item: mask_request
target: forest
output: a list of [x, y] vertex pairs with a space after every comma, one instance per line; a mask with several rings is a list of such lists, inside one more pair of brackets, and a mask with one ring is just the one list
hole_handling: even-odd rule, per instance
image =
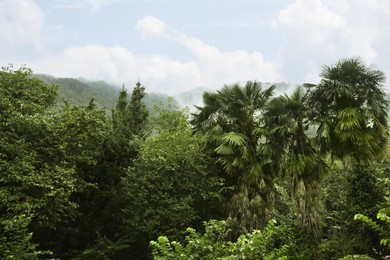
[[[375, 66], [367, 66], [359, 57], [341, 59], [332, 65], [323, 65], [319, 82], [314, 84], [304, 83], [288, 93], [277, 94], [277, 85], [265, 85], [255, 81], [222, 86], [216, 91], [203, 91], [203, 104], [192, 109], [179, 107], [173, 99], [156, 97], [146, 106], [147, 88], [139, 82], [128, 92], [125, 86], [115, 89], [102, 82], [84, 86], [96, 96], [83, 103], [79, 98], [84, 94], [66, 94], [72, 87], [72, 80], [60, 80], [43, 75], [34, 75], [31, 69], [23, 66], [14, 70], [12, 65], [1, 67], [0, 76], [0, 259], [11, 259], [269, 259], [384, 259], [390, 255], [390, 154], [388, 120], [389, 103], [385, 89], [385, 74]], [[113, 107], [107, 110], [110, 103], [98, 102], [100, 95], [112, 100]]]

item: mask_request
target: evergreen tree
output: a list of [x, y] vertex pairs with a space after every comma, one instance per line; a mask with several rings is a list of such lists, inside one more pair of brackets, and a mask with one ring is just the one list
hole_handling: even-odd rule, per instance
[[94, 225], [94, 232], [93, 236], [94, 240], [84, 252], [82, 255], [88, 258], [98, 257], [100, 255], [110, 258], [116, 254], [116, 250], [121, 250], [126, 247], [127, 239], [122, 237], [123, 222], [125, 217], [121, 212], [126, 205], [125, 204], [127, 194], [123, 194], [120, 187], [123, 179], [139, 154], [140, 147], [143, 141], [145, 129], [148, 117], [148, 112], [143, 101], [145, 94], [145, 88], [138, 82], [132, 93], [129, 101], [127, 90], [123, 87], [118, 96], [115, 108], [112, 112], [112, 115], [109, 133], [103, 140], [102, 145], [98, 147], [101, 149], [100, 154], [97, 158], [97, 165], [95, 169], [95, 184], [98, 188], [90, 194], [91, 201], [89, 204], [88, 210], [95, 213], [89, 221]]
[[143, 100], [145, 96], [145, 88], [140, 84], [142, 83], [138, 82], [137, 83], [132, 93], [130, 102], [128, 107], [129, 113], [129, 121], [133, 135], [142, 136], [144, 130], [147, 122], [147, 120], [149, 113]]

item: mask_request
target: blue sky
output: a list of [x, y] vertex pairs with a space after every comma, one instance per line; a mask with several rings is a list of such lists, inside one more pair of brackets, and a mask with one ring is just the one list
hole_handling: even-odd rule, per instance
[[385, 0], [178, 0], [0, 0], [0, 65], [13, 64], [17, 67], [24, 63], [36, 73], [45, 73], [60, 77], [81, 77], [92, 80], [104, 80], [111, 83], [133, 86], [139, 78], [150, 92], [173, 94], [199, 87], [218, 89], [227, 84], [249, 80], [256, 80], [264, 82], [287, 82], [294, 84], [308, 82], [317, 83], [322, 65], [329, 65], [341, 58], [359, 56], [369, 65], [373, 64], [390, 76], [390, 1]]

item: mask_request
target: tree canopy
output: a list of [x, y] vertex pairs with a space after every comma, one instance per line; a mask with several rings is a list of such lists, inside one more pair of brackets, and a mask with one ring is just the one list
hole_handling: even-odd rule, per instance
[[[387, 109], [389, 105], [384, 85], [385, 74], [374, 66], [366, 66], [360, 58], [347, 58], [322, 68], [318, 84], [304, 84], [287, 94], [276, 95], [278, 86], [254, 81], [224, 86], [220, 90], [203, 92], [203, 105], [196, 107], [192, 114], [188, 108], [179, 108], [171, 98], [156, 104], [153, 109], [146, 101], [151, 95], [139, 81], [128, 91], [126, 87], [100, 91], [106, 85], [101, 82], [90, 83], [72, 79], [57, 80], [46, 76], [36, 77], [29, 68], [2, 67], [0, 75], [0, 259], [379, 259], [389, 255], [389, 197], [390, 163]], [[105, 106], [100, 99], [106, 94], [112, 107]], [[66, 93], [75, 97], [62, 101], [57, 100]]]

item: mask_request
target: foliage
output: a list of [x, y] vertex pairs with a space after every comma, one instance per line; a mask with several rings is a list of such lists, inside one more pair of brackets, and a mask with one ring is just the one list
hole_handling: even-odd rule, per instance
[[187, 122], [188, 113], [184, 111], [172, 111], [161, 109], [156, 117], [152, 119], [153, 125], [151, 129], [152, 133], [141, 146], [139, 157], [135, 161], [122, 182], [122, 189], [125, 198], [123, 211], [124, 217], [124, 236], [128, 236], [134, 243], [138, 243], [139, 248], [147, 248], [148, 241], [161, 233], [176, 235], [186, 226], [195, 224], [200, 220], [200, 216], [208, 213], [204, 209], [212, 210], [214, 204], [218, 202], [218, 189], [221, 181], [206, 172], [207, 159], [200, 151], [197, 136], [192, 135], [192, 131]]
[[71, 216], [76, 204], [71, 201], [71, 194], [78, 189], [74, 169], [62, 161], [55, 160], [52, 153], [61, 153], [61, 148], [55, 141], [55, 136], [53, 132], [53, 126], [48, 119], [47, 109], [53, 105], [56, 95], [56, 88], [48, 85], [37, 79], [31, 77], [31, 70], [23, 67], [15, 71], [10, 67], [5, 67], [0, 73], [0, 129], [2, 133], [0, 140], [0, 229], [5, 246], [11, 248], [2, 248], [1, 255], [21, 255], [21, 248], [26, 249], [25, 254], [36, 255], [40, 253], [35, 249], [37, 243], [33, 242], [35, 236], [31, 230], [54, 229], [67, 217]]
[[270, 152], [266, 150], [266, 145], [260, 145], [267, 136], [260, 116], [264, 110], [273, 92], [274, 87], [263, 90], [260, 83], [248, 81], [244, 88], [238, 85], [226, 86], [221, 90], [214, 93], [205, 92], [203, 96], [204, 107], [197, 107], [198, 112], [193, 115], [192, 123], [196, 131], [205, 135], [208, 149], [215, 153], [219, 161], [225, 168], [227, 173], [236, 177], [235, 190], [230, 202], [229, 214], [236, 223], [238, 228], [247, 231], [264, 226], [274, 210], [274, 199], [275, 193], [273, 183], [275, 172], [275, 165], [272, 161]]
[[56, 257], [64, 258], [68, 258], [76, 252], [84, 250], [83, 248], [94, 240], [95, 233], [103, 227], [98, 221], [102, 218], [96, 209], [104, 202], [98, 200], [101, 200], [100, 182], [104, 177], [97, 174], [97, 169], [100, 167], [99, 162], [103, 142], [109, 133], [109, 124], [104, 110], [97, 107], [92, 99], [90, 103], [87, 107], [77, 106], [71, 106], [65, 103], [60, 109], [53, 112], [47, 120], [52, 126], [53, 136], [41, 140], [51, 144], [53, 149], [48, 157], [54, 162], [66, 162], [66, 165], [73, 169], [76, 180], [76, 189], [72, 192], [71, 199], [78, 206], [75, 210], [62, 216], [64, 224], [56, 227], [56, 230], [36, 230], [36, 235], [40, 242], [42, 247], [52, 249]]
[[148, 117], [148, 112], [144, 103], [143, 102], [143, 97], [145, 96], [144, 87], [137, 83], [137, 85], [133, 91], [129, 102], [127, 91], [123, 85], [123, 87], [119, 94], [115, 108], [112, 112], [112, 134], [104, 141], [104, 145], [102, 159], [110, 165], [109, 168], [115, 167], [117, 176], [115, 183], [119, 182], [120, 178], [124, 173], [124, 169], [130, 166], [131, 162], [137, 155], [139, 147], [138, 137], [143, 137]]
[[100, 259], [104, 260], [115, 259], [117, 252], [127, 248], [128, 246], [127, 241], [116, 241], [114, 242], [104, 237], [99, 233], [97, 233], [96, 240], [94, 245], [89, 247], [77, 256], [72, 258], [72, 259], [76, 260], [87, 259]]
[[350, 167], [351, 159], [368, 162], [376, 159], [383, 151], [387, 141], [387, 113], [388, 103], [383, 88], [385, 77], [384, 73], [372, 66], [367, 67], [360, 58], [341, 59], [334, 66], [324, 66], [323, 70], [321, 74], [322, 80], [310, 93], [309, 100], [309, 105], [313, 110], [313, 118], [319, 125], [317, 132], [321, 143], [326, 146], [333, 155], [343, 160], [345, 166]]
[[[93, 165], [83, 171], [85, 179], [92, 184], [84, 192], [77, 195], [80, 207], [81, 216], [76, 227], [81, 227], [83, 232], [79, 234], [79, 241], [77, 250], [81, 258], [104, 258], [116, 258], [118, 253], [128, 248], [128, 241], [121, 238], [124, 217], [121, 211], [127, 198], [121, 192], [121, 181], [125, 176], [128, 167], [132, 165], [138, 154], [142, 140], [142, 133], [146, 123], [148, 114], [142, 100], [144, 88], [139, 85], [134, 89], [129, 101], [127, 90], [123, 87], [118, 96], [116, 106], [112, 113], [111, 121], [105, 116], [104, 111], [90, 103], [89, 108], [95, 111], [94, 122], [89, 122], [84, 119], [90, 129], [89, 139], [94, 141]], [[87, 147], [81, 147], [82, 151], [76, 155], [87, 154]]]
[[1, 101], [0, 106], [1, 110], [1, 122], [5, 122], [5, 120], [10, 119], [10, 116], [23, 115], [32, 115], [43, 111], [53, 105], [56, 97], [56, 87], [52, 85], [50, 86], [39, 80], [31, 77], [32, 73], [31, 69], [24, 67], [19, 68], [18, 70], [14, 70], [12, 66], [2, 67], [0, 74], [1, 79], [0, 84], [0, 91]]
[[[189, 110], [178, 110], [172, 100], [149, 111], [148, 97], [158, 100], [158, 96], [147, 95], [143, 86], [138, 82], [129, 96], [125, 87], [113, 91], [103, 82], [90, 82], [72, 79], [57, 79], [44, 76], [37, 78], [25, 66], [15, 70], [10, 66], [1, 68], [0, 77], [0, 259], [37, 259], [41, 258], [78, 259], [147, 259], [153, 256], [157, 259], [324, 259], [368, 259], [385, 254], [389, 248], [389, 202], [388, 191], [390, 174], [387, 113], [388, 102], [383, 87], [384, 73], [374, 67], [368, 67], [358, 58], [342, 59], [332, 66], [324, 66], [319, 84], [299, 87], [289, 95], [273, 96], [274, 86], [249, 81], [243, 86], [236, 84], [203, 95], [204, 107], [198, 107], [189, 125]], [[69, 100], [59, 106], [58, 100], [65, 93]], [[222, 218], [231, 217], [228, 221], [209, 220]], [[189, 226], [186, 239], [182, 230]], [[112, 107], [112, 116], [107, 114]]]
[[[3, 233], [0, 237], [0, 256], [4, 259], [38, 259], [39, 255], [45, 254], [43, 252], [37, 250], [37, 244], [31, 242], [33, 234], [28, 231], [28, 227], [31, 221], [31, 216], [27, 216], [24, 214], [16, 216], [12, 219], [2, 221], [3, 229]], [[44, 252], [47, 253], [51, 252]]]
[[383, 251], [379, 245], [380, 241], [378, 234], [368, 226], [354, 221], [354, 215], [359, 212], [363, 213], [371, 218], [376, 218], [378, 210], [378, 204], [383, 206], [382, 202], [383, 195], [388, 189], [388, 185], [385, 184], [388, 177], [388, 162], [384, 161], [373, 169], [350, 173], [347, 176], [341, 162], [338, 162], [332, 166], [324, 182], [324, 200], [326, 209], [325, 216], [323, 241], [319, 246], [319, 252], [323, 259], [330, 259], [339, 258], [345, 255], [352, 254], [368, 254], [375, 258], [377, 252]]
[[383, 225], [381, 225], [369, 217], [362, 214], [356, 214], [354, 217], [355, 220], [359, 220], [366, 224], [368, 226], [373, 230], [378, 233], [381, 239], [380, 240], [380, 245], [389, 250], [390, 248], [390, 198], [389, 196], [385, 196], [386, 202], [384, 205], [384, 207], [379, 210], [376, 216], [377, 219], [383, 223]]
[[307, 130], [312, 122], [309, 119], [309, 110], [307, 104], [307, 92], [304, 92], [302, 87], [298, 87], [290, 96], [284, 95], [273, 99], [268, 106], [265, 115], [265, 119], [266, 125], [269, 129], [271, 142], [277, 149], [280, 156], [279, 160], [281, 171], [291, 180], [291, 193], [296, 203], [296, 211], [298, 215], [298, 221], [302, 231], [313, 239], [313, 243], [321, 236], [321, 218], [322, 214], [321, 187], [321, 180], [327, 169], [326, 164], [314, 143], [308, 135]]
[[330, 167], [327, 174], [325, 176], [322, 184], [323, 188], [323, 196], [324, 210], [323, 227], [322, 240], [318, 247], [319, 255], [324, 259], [337, 259], [347, 254], [352, 253], [350, 249], [350, 243], [352, 239], [349, 236], [349, 232], [347, 226], [347, 221], [352, 222], [352, 218], [350, 214], [345, 211], [349, 209], [347, 198], [348, 197], [346, 188], [348, 184], [346, 176], [341, 161], [335, 161]]
[[171, 241], [165, 236], [161, 236], [155, 241], [150, 242], [154, 259], [288, 259], [288, 257], [293, 257], [294, 240], [293, 235], [286, 225], [278, 224], [273, 218], [267, 224], [263, 230], [255, 230], [250, 233], [242, 235], [234, 242], [228, 240], [230, 230], [229, 225], [229, 221], [220, 221], [212, 220], [204, 222], [205, 230], [204, 234], [197, 233], [195, 229], [191, 228], [186, 229], [188, 234], [185, 240], [185, 244], [175, 241]]
[[143, 99], [145, 96], [145, 89], [141, 84], [139, 81], [136, 85], [132, 92], [131, 99], [128, 107], [129, 111], [129, 122], [134, 135], [142, 135], [142, 131], [143, 131], [146, 125], [146, 120], [149, 114], [149, 112], [146, 107], [146, 106], [143, 101]]

